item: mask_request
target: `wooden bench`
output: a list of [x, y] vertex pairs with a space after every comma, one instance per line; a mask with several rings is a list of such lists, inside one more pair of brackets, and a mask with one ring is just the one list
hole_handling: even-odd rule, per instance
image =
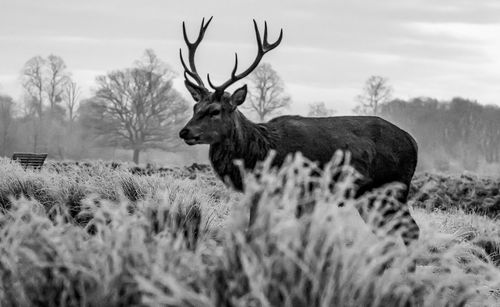
[[12, 160], [17, 161], [23, 166], [25, 170], [28, 168], [38, 169], [37, 170], [41, 169], [48, 154], [46, 153], [14, 153], [12, 157]]

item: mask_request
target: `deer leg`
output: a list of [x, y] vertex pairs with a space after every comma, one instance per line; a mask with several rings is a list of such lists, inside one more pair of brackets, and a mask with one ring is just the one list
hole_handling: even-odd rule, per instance
[[[379, 205], [375, 208], [375, 203], [376, 199], [368, 199], [366, 203], [357, 207], [358, 211], [365, 222], [369, 223], [378, 228], [390, 227], [387, 231], [388, 234], [399, 234], [402, 238], [405, 245], [408, 246], [419, 238], [419, 227], [411, 215], [408, 204], [406, 203], [409, 191], [409, 189], [405, 187], [396, 198], [396, 202], [389, 199], [383, 199]], [[375, 188], [368, 179], [360, 183], [356, 196], [359, 197]], [[376, 213], [372, 212], [376, 209]], [[373, 229], [374, 233], [377, 230]]]
[[401, 195], [397, 198], [400, 203], [403, 211], [401, 217], [401, 223], [400, 223], [403, 228], [400, 232], [404, 242], [406, 246], [410, 245], [413, 242], [417, 241], [419, 237], [420, 230], [418, 225], [414, 219], [411, 215], [409, 207], [407, 200], [409, 192], [410, 186], [410, 182], [407, 182], [405, 189], [401, 191]]

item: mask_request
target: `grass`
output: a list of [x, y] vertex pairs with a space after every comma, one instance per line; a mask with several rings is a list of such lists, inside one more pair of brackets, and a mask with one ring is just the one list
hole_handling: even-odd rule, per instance
[[469, 175], [454, 176], [439, 174], [420, 173], [414, 179], [412, 185], [412, 193], [415, 194], [414, 201], [414, 206], [432, 210], [436, 209], [440, 210], [459, 209], [468, 213], [485, 215], [495, 219], [500, 217], [500, 180], [486, 177], [481, 177]]
[[[397, 237], [372, 233], [354, 208], [365, 201], [345, 197], [355, 174], [348, 166], [333, 165], [319, 178], [308, 177], [309, 169], [300, 158], [289, 162], [281, 171], [275, 171], [264, 165], [258, 175], [246, 174], [246, 194], [233, 193], [209, 175], [183, 176], [167, 174], [135, 175], [122, 167], [113, 167], [97, 162], [84, 166], [71, 165], [60, 168], [53, 164], [39, 172], [26, 171], [7, 160], [0, 160], [0, 204], [3, 209], [0, 218], [0, 300], [3, 306], [250, 306], [497, 306], [500, 302], [500, 270], [498, 260], [500, 225], [489, 217], [459, 210], [415, 209], [414, 214], [423, 231], [420, 240], [407, 250]], [[296, 207], [313, 199], [315, 209], [299, 218], [295, 217]], [[343, 175], [333, 191], [327, 185], [333, 173]], [[248, 211], [257, 207], [255, 223], [248, 225]], [[318, 188], [310, 193], [303, 188], [315, 180]], [[414, 193], [414, 203], [418, 201], [419, 193]]]

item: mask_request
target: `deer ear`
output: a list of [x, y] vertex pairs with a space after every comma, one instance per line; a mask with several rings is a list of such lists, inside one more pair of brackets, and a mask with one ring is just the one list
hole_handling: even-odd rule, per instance
[[194, 84], [186, 80], [185, 81], [185, 85], [187, 89], [190, 93], [195, 101], [198, 102], [202, 100], [203, 96], [204, 96], [208, 95], [208, 91], [204, 88]]
[[247, 93], [247, 85], [245, 85], [235, 90], [235, 91], [231, 96], [231, 104], [235, 107], [239, 106], [240, 105], [245, 101]]

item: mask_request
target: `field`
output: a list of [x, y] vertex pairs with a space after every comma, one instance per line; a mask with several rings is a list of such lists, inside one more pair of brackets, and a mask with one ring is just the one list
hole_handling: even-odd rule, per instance
[[[7, 159], [0, 160], [0, 296], [1, 306], [375, 306], [500, 306], [500, 180], [470, 176], [454, 177], [424, 173], [416, 175], [411, 192], [413, 214], [421, 228], [421, 239], [409, 248], [405, 248], [397, 237], [388, 236], [380, 229], [375, 236], [354, 208], [367, 201], [345, 197], [356, 174], [346, 165], [333, 165], [319, 179], [307, 176], [309, 168], [300, 159], [287, 163], [279, 172], [263, 166], [259, 173], [246, 175], [247, 192], [243, 194], [233, 192], [219, 182], [208, 167], [196, 164], [185, 168], [130, 167], [116, 163], [91, 162], [83, 163], [48, 162], [41, 171], [24, 170]], [[295, 216], [296, 207], [311, 199], [315, 201], [314, 211], [299, 218]], [[388, 199], [396, 185], [374, 193], [380, 199]], [[255, 223], [248, 227], [249, 207], [258, 208]], [[334, 174], [341, 174], [334, 190], [329, 187], [328, 180]], [[318, 187], [310, 193], [301, 188], [313, 180]]]

